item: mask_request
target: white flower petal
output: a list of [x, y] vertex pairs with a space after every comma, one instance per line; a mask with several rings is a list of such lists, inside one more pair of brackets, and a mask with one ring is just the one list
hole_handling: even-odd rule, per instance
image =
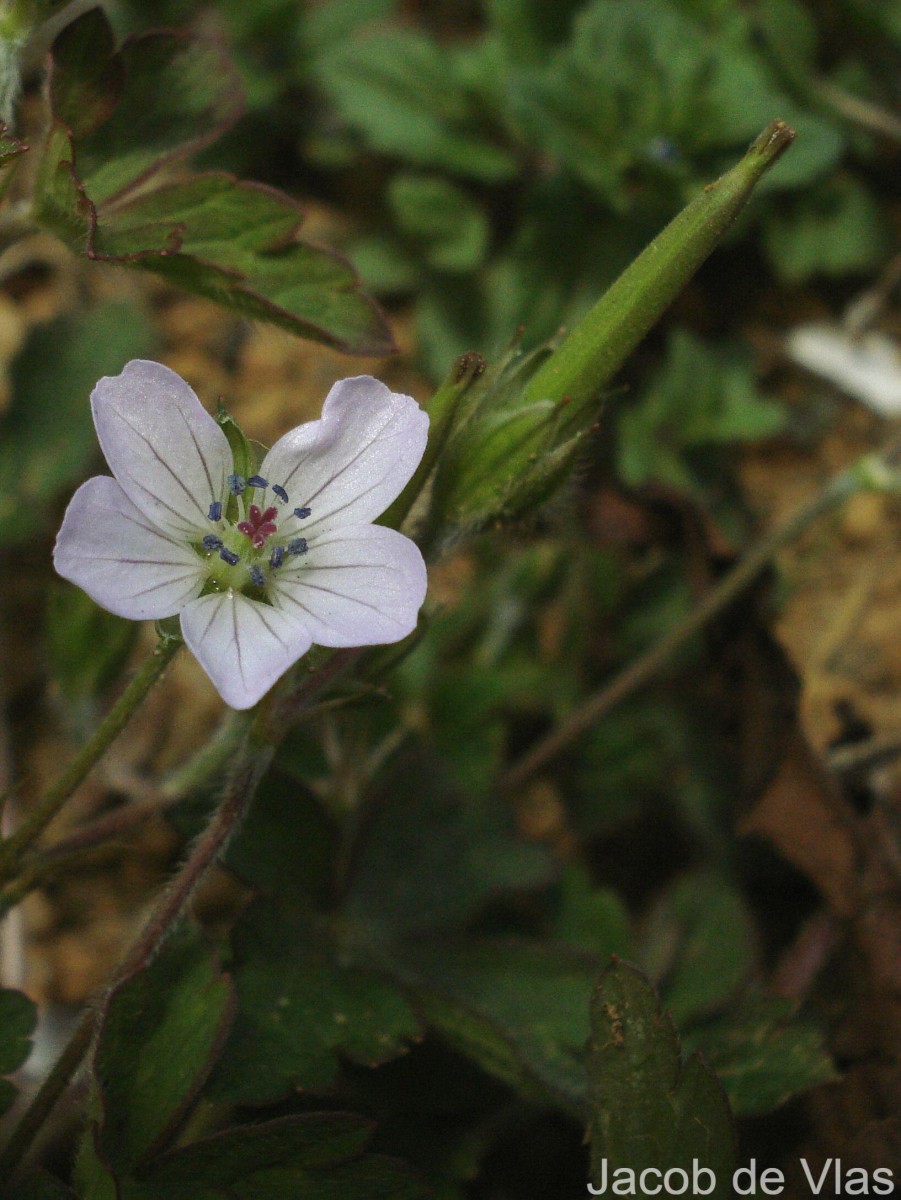
[[234, 709], [248, 709], [259, 700], [285, 671], [310, 648], [311, 638], [305, 626], [292, 617], [269, 606], [232, 591], [204, 596], [189, 603], [181, 613], [181, 628], [186, 643], [210, 678], [223, 700]]
[[289, 492], [291, 507], [311, 508], [311, 517], [302, 523], [305, 536], [372, 520], [383, 512], [403, 489], [423, 457], [428, 433], [428, 417], [411, 397], [391, 392], [384, 384], [367, 375], [336, 382], [326, 398], [321, 419], [299, 427], [282, 437], [267, 454], [259, 471], [264, 478]]
[[76, 584], [107, 610], [130, 619], [158, 619], [173, 615], [201, 592], [204, 571], [202, 560], [188, 545], [155, 527], [145, 514], [132, 503], [116, 479], [95, 476], [80, 487], [69, 504], [54, 548], [54, 564], [60, 575]]
[[225, 435], [183, 379], [161, 363], [135, 359], [126, 365], [120, 375], [102, 378], [92, 392], [91, 401], [98, 438], [110, 468], [130, 499], [160, 528], [189, 540], [196, 540], [210, 529], [208, 515], [211, 503], [224, 500], [232, 457]]
[[332, 647], [363, 646], [396, 642], [409, 634], [416, 626], [418, 613], [425, 596], [427, 583], [426, 570], [420, 550], [411, 540], [393, 530], [373, 525], [360, 525], [332, 531], [311, 541], [308, 553], [270, 575], [270, 594], [276, 608], [301, 620], [317, 644]]

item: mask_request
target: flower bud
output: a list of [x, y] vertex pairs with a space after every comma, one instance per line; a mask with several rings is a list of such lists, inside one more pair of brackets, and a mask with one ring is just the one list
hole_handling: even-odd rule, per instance
[[756, 139], [740, 163], [696, 197], [628, 268], [559, 345], [545, 347], [530, 355], [522, 355], [515, 346], [497, 366], [487, 371], [466, 396], [437, 467], [429, 522], [424, 534], [425, 541], [439, 540], [454, 528], [480, 528], [497, 519], [516, 519], [547, 500], [573, 467], [583, 437], [596, 423], [603, 392], [618, 368], [715, 247], [748, 200], [756, 183], [789, 146], [795, 134], [784, 122], [775, 121]]

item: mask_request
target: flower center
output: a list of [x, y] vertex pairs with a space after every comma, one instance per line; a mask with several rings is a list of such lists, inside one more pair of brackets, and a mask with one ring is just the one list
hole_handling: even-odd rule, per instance
[[277, 532], [276, 519], [278, 515], [277, 507], [272, 506], [263, 511], [255, 504], [249, 504], [247, 519], [238, 523], [237, 528], [249, 538], [254, 548], [261, 549], [265, 544], [268, 537]]
[[231, 589], [250, 593], [259, 599], [265, 599], [269, 573], [280, 569], [289, 557], [305, 555], [308, 549], [307, 539], [298, 535], [299, 522], [312, 515], [309, 507], [295, 507], [279, 519], [279, 508], [273, 505], [264, 508], [254, 503], [247, 504], [246, 489], [269, 489], [285, 505], [290, 506], [290, 500], [284, 487], [274, 484], [256, 475], [247, 479], [233, 474], [228, 479], [229, 492], [245, 506], [244, 518], [236, 522], [225, 516], [226, 502], [215, 501], [210, 505], [208, 516], [215, 531], [204, 536], [198, 551], [208, 562], [208, 587], [215, 591]]

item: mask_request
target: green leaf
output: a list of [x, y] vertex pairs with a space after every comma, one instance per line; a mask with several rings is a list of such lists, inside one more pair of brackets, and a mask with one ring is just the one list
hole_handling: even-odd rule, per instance
[[69, 132], [61, 122], [51, 125], [42, 153], [35, 182], [33, 197], [33, 213], [36, 220], [50, 230], [75, 252], [81, 254], [88, 252], [96, 216], [94, 207], [86, 195], [74, 167], [75, 152]]
[[[54, 117], [62, 121], [75, 120], [79, 174], [96, 205], [133, 185], [174, 157], [183, 157], [213, 142], [238, 116], [243, 106], [236, 71], [217, 43], [201, 41], [169, 31], [147, 34], [126, 42], [115, 56], [110, 25], [98, 8], [83, 14], [61, 32], [51, 51], [51, 103]], [[92, 64], [86, 78], [85, 64]]]
[[71, 1190], [59, 1180], [44, 1170], [30, 1171], [16, 1182], [16, 1194], [17, 1200], [79, 1200], [75, 1192]]
[[209, 173], [143, 193], [109, 212], [100, 208], [89, 249], [90, 257], [151, 269], [180, 286], [252, 318], [261, 319], [308, 338], [356, 353], [387, 353], [393, 346], [390, 333], [378, 308], [360, 292], [358, 277], [338, 254], [294, 240], [303, 215], [298, 205], [284, 194], [261, 185], [239, 182], [229, 175]]
[[485, 8], [491, 26], [502, 38], [510, 54], [519, 62], [540, 63], [548, 50], [565, 39], [574, 15], [579, 9], [579, 0], [561, 0], [551, 5], [542, 0], [487, 0]]
[[633, 938], [629, 914], [622, 900], [611, 890], [593, 886], [588, 871], [582, 866], [570, 865], [565, 869], [561, 882], [561, 906], [556, 923], [557, 936], [569, 944], [593, 953], [603, 960], [612, 954], [629, 955]]
[[364, 1152], [372, 1134], [372, 1122], [344, 1113], [315, 1113], [230, 1129], [181, 1147], [154, 1160], [140, 1175], [140, 1183], [126, 1188], [122, 1200], [287, 1200], [334, 1200], [342, 1196], [365, 1196], [377, 1200], [412, 1200], [423, 1195], [423, 1185], [405, 1164]]
[[374, 150], [398, 156], [417, 166], [435, 168], [485, 182], [498, 182], [516, 175], [516, 160], [487, 134], [483, 100], [476, 86], [466, 79], [454, 56], [427, 35], [411, 29], [374, 32], [333, 46], [315, 65], [319, 81], [346, 121], [363, 135]]
[[30, 148], [10, 133], [4, 123], [0, 121], [0, 201], [4, 198], [13, 179], [20, 156]]
[[121, 100], [125, 85], [125, 65], [117, 50], [113, 31], [102, 9], [94, 8], [62, 29], [53, 44], [53, 65], [50, 84], [50, 110], [76, 140], [86, 137], [110, 117]]
[[344, 919], [359, 930], [358, 939], [367, 943], [389, 945], [409, 937], [423, 937], [438, 930], [456, 929], [476, 915], [489, 899], [505, 891], [529, 889], [549, 881], [553, 868], [544, 849], [515, 838], [509, 816], [497, 805], [461, 798], [445, 779], [439, 763], [429, 754], [397, 756], [382, 782], [380, 799], [372, 808], [355, 851], [355, 863], [344, 904]]
[[354, 353], [388, 353], [394, 346], [382, 313], [360, 292], [358, 276], [340, 256], [295, 239], [303, 215], [295, 202], [278, 191], [213, 173], [146, 190], [139, 188], [173, 158], [186, 156], [213, 141], [236, 117], [238, 106], [234, 72], [217, 47], [171, 33], [150, 34], [126, 43], [116, 52], [108, 20], [97, 8], [68, 25], [54, 44], [50, 94], [54, 118], [38, 169], [34, 193], [34, 216], [75, 251], [88, 257], [153, 270], [179, 286], [252, 318], [267, 321], [297, 334]]
[[728, 1104], [717, 1079], [696, 1054], [683, 1061], [678, 1035], [669, 1015], [661, 1012], [660, 1003], [651, 983], [631, 965], [618, 961], [605, 970], [591, 998], [591, 1035], [588, 1057], [589, 1135], [591, 1143], [592, 1179], [596, 1186], [606, 1173], [612, 1180], [614, 1171], [681, 1168], [691, 1173], [693, 1159], [713, 1172], [717, 1185], [709, 1194], [715, 1198], [732, 1196], [731, 1181], [735, 1163], [735, 1137]]
[[817, 1085], [835, 1080], [838, 1074], [824, 1043], [823, 1031], [810, 1018], [798, 1015], [790, 1002], [763, 996], [746, 1001], [738, 1010], [685, 1030], [683, 1036], [687, 1049], [702, 1051], [716, 1071], [736, 1116], [754, 1116], [772, 1111], [796, 1095]]
[[95, 696], [118, 675], [135, 643], [139, 628], [138, 624], [116, 616], [102, 609], [81, 590], [61, 581], [49, 581], [45, 620], [45, 644], [51, 672], [68, 704], [75, 705]]
[[791, 284], [802, 283], [817, 275], [840, 275], [870, 270], [881, 263], [889, 252], [891, 239], [882, 210], [866, 186], [849, 175], [839, 175], [823, 182], [818, 188], [783, 204], [769, 215], [764, 224], [764, 242], [775, 272], [782, 281]]
[[152, 963], [115, 987], [105, 1004], [94, 1067], [103, 1113], [97, 1145], [107, 1162], [118, 1172], [127, 1171], [161, 1151], [171, 1141], [210, 1071], [233, 1017], [233, 992], [229, 980], [217, 971], [199, 937], [185, 931], [171, 939]]
[[420, 1035], [419, 1022], [396, 987], [373, 972], [340, 962], [330, 937], [285, 899], [255, 903], [244, 913], [234, 932], [234, 976], [238, 1002], [235, 1024], [208, 1089], [212, 1098], [253, 1105], [273, 1103], [296, 1089], [323, 1090], [334, 1085], [339, 1073], [339, 1055], [364, 1065], [377, 1065], [401, 1054], [408, 1043]]
[[695, 873], [677, 881], [656, 906], [647, 924], [641, 956], [642, 966], [662, 983], [663, 1000], [679, 1026], [722, 1007], [747, 979], [755, 964], [755, 926], [740, 895], [722, 878], [713, 874]]
[[585, 1095], [582, 1053], [588, 1031], [588, 1002], [599, 959], [559, 945], [498, 939], [485, 939], [469, 943], [441, 940], [406, 946], [401, 966], [409, 993], [426, 1021], [448, 1041], [488, 1072], [521, 1091], [527, 1098], [552, 1103], [577, 1112]]
[[4, 123], [0, 121], [0, 169], [4, 168], [15, 158], [27, 151], [28, 147], [22, 142], [11, 134]]
[[621, 476], [630, 486], [640, 486], [653, 480], [702, 499], [710, 466], [709, 454], [695, 462], [691, 452], [705, 446], [743, 442], [774, 435], [784, 427], [785, 413], [781, 406], [758, 395], [754, 380], [751, 361], [746, 353], [733, 347], [711, 348], [684, 330], [676, 330], [670, 337], [666, 362], [643, 395], [622, 412], [619, 423], [618, 459]]
[[61, 490], [79, 480], [98, 451], [87, 401], [92, 388], [101, 375], [118, 373], [126, 361], [149, 352], [155, 340], [143, 312], [131, 304], [112, 302], [76, 314], [68, 315], [35, 329], [12, 364], [12, 404], [0, 422], [0, 543], [14, 544], [44, 528], [49, 512], [48, 503]]
[[261, 893], [293, 898], [300, 905], [326, 906], [331, 898], [333, 885], [333, 866], [338, 850], [337, 830], [320, 803], [311, 792], [282, 770], [276, 769], [266, 773], [249, 812], [225, 853], [224, 864], [248, 886]]
[[[36, 1005], [20, 991], [0, 988], [0, 1075], [7, 1075], [17, 1070], [27, 1059], [31, 1051], [32, 1039], [37, 1019]], [[15, 1100], [16, 1089], [7, 1079], [0, 1079], [0, 1114], [6, 1112]]]
[[401, 232], [420, 248], [428, 263], [437, 270], [452, 272], [472, 272], [482, 261], [488, 248], [489, 226], [485, 213], [461, 188], [440, 177], [399, 174], [389, 184], [388, 199]]
[[176, 1189], [200, 1183], [205, 1187], [227, 1188], [248, 1183], [250, 1176], [267, 1169], [289, 1168], [293, 1171], [320, 1169], [334, 1166], [359, 1155], [371, 1139], [372, 1123], [356, 1116], [340, 1113], [316, 1114], [279, 1119], [255, 1125], [235, 1128], [183, 1146], [154, 1160], [143, 1176], [151, 1185]]

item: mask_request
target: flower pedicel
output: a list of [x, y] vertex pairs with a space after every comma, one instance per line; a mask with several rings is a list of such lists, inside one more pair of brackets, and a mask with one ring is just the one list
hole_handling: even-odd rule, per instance
[[371, 524], [401, 492], [423, 457], [429, 420], [414, 400], [365, 375], [338, 382], [327, 395], [321, 419], [297, 427], [277, 441], [252, 477], [237, 476], [226, 436], [183, 378], [159, 363], [135, 359], [118, 376], [101, 378], [91, 395], [92, 411], [100, 444], [114, 477], [92, 477], [76, 492], [66, 512], [54, 552], [55, 569], [109, 611], [130, 619], [161, 619], [179, 614], [183, 638], [225, 701], [234, 708], [250, 708], [313, 643], [332, 648], [398, 642], [414, 629], [426, 589], [426, 569], [417, 545], [396, 531]]

